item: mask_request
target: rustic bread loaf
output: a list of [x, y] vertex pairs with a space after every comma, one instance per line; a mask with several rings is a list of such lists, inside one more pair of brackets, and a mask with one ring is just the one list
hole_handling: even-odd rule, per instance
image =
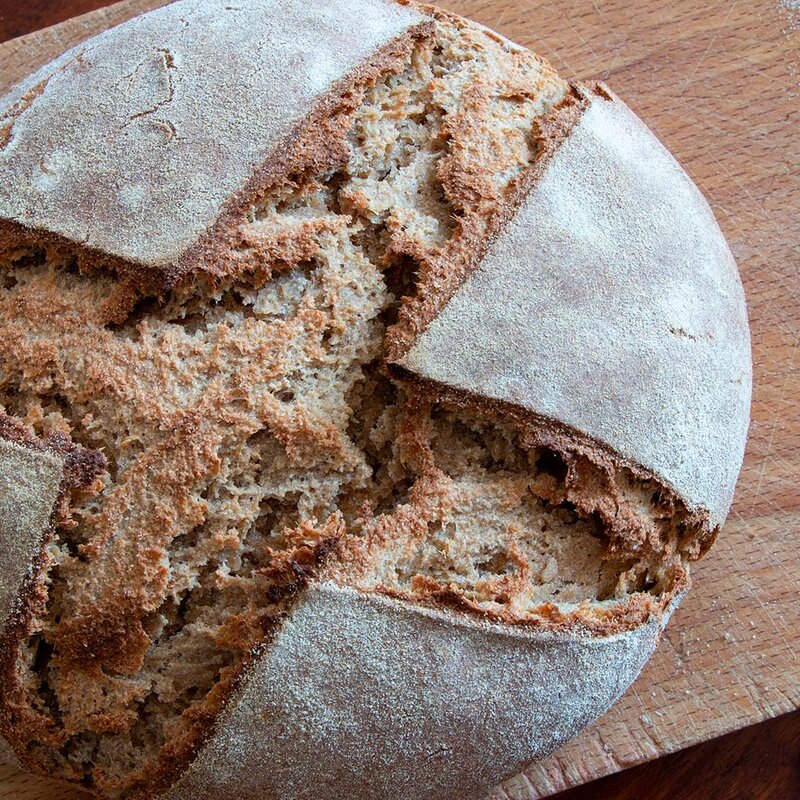
[[0, 751], [30, 770], [74, 781], [98, 796], [112, 798], [375, 798], [465, 800], [552, 750], [602, 713], [636, 677], [689, 583], [689, 565], [709, 548], [730, 505], [747, 431], [751, 376], [746, 310], [736, 267], [706, 202], [658, 141], [605, 86], [565, 82], [540, 58], [481, 27], [434, 8], [385, 0], [180, 0], [89, 40], [32, 76], [0, 103]]

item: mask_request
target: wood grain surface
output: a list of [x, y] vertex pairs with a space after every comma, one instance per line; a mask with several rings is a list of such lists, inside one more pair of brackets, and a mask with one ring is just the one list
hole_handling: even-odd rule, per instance
[[[654, 0], [559, 0], [552, 2], [505, 0], [443, 0], [442, 5], [473, 18], [538, 51], [568, 76], [601, 78], [622, 96], [675, 154], [709, 199], [739, 264], [748, 300], [753, 338], [755, 385], [750, 440], [731, 516], [712, 551], [694, 570], [694, 587], [670, 623], [658, 651], [626, 696], [600, 721], [560, 751], [494, 790], [491, 800], [533, 800], [800, 708], [800, 612], [798, 608], [798, 532], [800, 525], [800, 369], [797, 344], [800, 337], [800, 10], [795, 0], [678, 0], [669, 4]], [[800, 798], [800, 713], [777, 720], [565, 794], [563, 799], [596, 798]], [[158, 0], [126, 0], [116, 5], [0, 45], [0, 91], [74, 43], [145, 8], [163, 4]], [[0, 796], [20, 800], [73, 800], [81, 794], [0, 768]], [[9, 23], [18, 0], [0, 0], [0, 32], [15, 29]], [[759, 740], [766, 743], [757, 756], [745, 755]], [[74, 0], [76, 11], [95, 1]], [[43, 1], [31, 5], [34, 17]]]

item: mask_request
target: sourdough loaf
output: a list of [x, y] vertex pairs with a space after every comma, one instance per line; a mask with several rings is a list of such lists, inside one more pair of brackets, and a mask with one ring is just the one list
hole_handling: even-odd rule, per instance
[[751, 375], [746, 310], [736, 267], [707, 203], [658, 140], [605, 85], [566, 82], [538, 57], [486, 29], [435, 8], [390, 1], [180, 0], [90, 39], [35, 74], [0, 102], [0, 751], [31, 770], [78, 783], [101, 798], [135, 798], [470, 798], [564, 742], [613, 703], [641, 670], [689, 583], [690, 564], [708, 549], [728, 511], [747, 433]]

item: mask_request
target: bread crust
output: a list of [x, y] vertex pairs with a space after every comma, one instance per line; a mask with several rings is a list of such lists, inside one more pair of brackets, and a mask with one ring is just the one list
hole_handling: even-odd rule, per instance
[[[461, 234], [433, 259], [423, 259], [415, 295], [403, 298], [397, 323], [388, 330], [386, 336], [387, 362], [390, 367], [403, 364], [403, 358], [435, 318], [440, 315], [450, 300], [486, 256], [492, 244], [513, 219], [519, 207], [541, 178], [553, 157], [578, 123], [591, 102], [591, 87], [573, 81], [562, 100], [548, 113], [534, 120], [532, 135], [537, 147], [535, 161], [516, 182], [511, 193], [497, 202], [490, 218], [478, 226], [469, 218], [463, 221]], [[456, 196], [470, 190], [470, 176], [455, 170], [442, 176], [442, 182]]]
[[[0, 531], [2, 535], [2, 547], [0, 551], [0, 681], [7, 685], [13, 683], [14, 653], [32, 615], [41, 609], [47, 595], [37, 579], [46, 568], [49, 558], [46, 545], [51, 541], [59, 514], [64, 511], [69, 495], [92, 483], [106, 463], [101, 454], [80, 448], [58, 435], [42, 440], [32, 435], [16, 421], [0, 413]], [[6, 741], [6, 725], [0, 719], [0, 761], [20, 766], [13, 748]]]
[[4, 488], [0, 500], [0, 528], [3, 532], [3, 551], [0, 555], [0, 652], [3, 648], [3, 638], [11, 633], [7, 630], [22, 624], [29, 613], [35, 578], [43, 566], [45, 545], [52, 534], [57, 515], [68, 494], [90, 484], [106, 464], [102, 454], [78, 447], [59, 434], [40, 440], [10, 417], [0, 413], [0, 479]]
[[743, 291], [733, 258], [706, 201], [658, 140], [607, 87], [597, 86], [571, 133], [547, 160], [517, 212], [495, 237], [485, 257], [469, 269], [457, 290], [447, 296], [436, 318], [422, 312], [404, 329], [416, 335], [399, 337], [392, 357], [407, 372], [462, 392], [514, 405], [553, 425], [565, 424], [607, 445], [627, 460], [638, 463], [672, 490], [691, 511], [707, 516], [706, 530], [715, 530], [726, 517], [742, 460], [749, 419], [751, 372], [749, 331]]
[[[63, 465], [58, 456], [29, 447], [4, 437], [0, 439], [0, 530], [4, 534], [0, 554], [0, 649], [10, 651], [5, 634], [8, 624], [14, 629], [24, 615], [34, 589], [34, 579], [44, 558], [43, 546], [52, 528], [51, 520], [63, 477]], [[20, 766], [15, 754], [3, 737], [0, 728], [0, 761]]]
[[415, 608], [395, 599], [365, 594], [328, 582], [312, 584], [278, 633], [269, 650], [249, 667], [247, 677], [221, 717], [216, 732], [165, 800], [224, 800], [234, 785], [241, 800], [310, 800], [325, 796], [372, 800], [395, 797], [399, 800], [469, 800], [532, 760], [548, 754], [609, 707], [636, 676], [651, 653], [678, 597], [664, 614], [631, 631], [613, 636], [540, 632], [494, 625], [453, 611]]
[[[30, 77], [0, 101], [0, 233], [5, 251], [34, 244], [67, 247], [79, 242], [81, 267], [115, 269], [145, 291], [164, 291], [189, 270], [219, 271], [246, 204], [293, 172], [323, 168], [337, 157], [337, 132], [326, 129], [326, 122], [357, 101], [357, 88], [401, 60], [419, 37], [430, 31], [430, 23], [409, 6], [383, 0], [365, 0], [357, 7], [339, 0], [321, 6], [248, 0], [234, 5], [221, 0], [181, 0], [128, 21], [81, 44]], [[59, 148], [52, 148], [52, 130], [58, 131]], [[239, 14], [247, 18], [230, 21], [226, 17]]]

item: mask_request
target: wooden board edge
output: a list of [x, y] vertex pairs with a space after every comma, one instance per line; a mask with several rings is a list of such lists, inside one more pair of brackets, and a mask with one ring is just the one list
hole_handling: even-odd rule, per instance
[[16, 84], [54, 58], [53, 52], [63, 53], [86, 39], [149, 10], [168, 4], [171, 0], [121, 0], [112, 5], [74, 17], [52, 26], [0, 43], [0, 96], [4, 95]]

